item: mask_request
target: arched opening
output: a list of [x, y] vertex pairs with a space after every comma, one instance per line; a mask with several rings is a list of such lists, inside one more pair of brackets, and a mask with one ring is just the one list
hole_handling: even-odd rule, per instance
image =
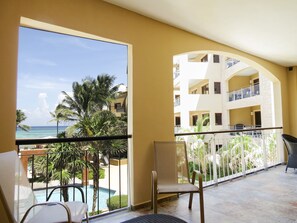
[[194, 51], [174, 56], [173, 60], [174, 110], [174, 118], [175, 132], [177, 137], [187, 142], [190, 155], [189, 165], [203, 174], [204, 178], [204, 184], [213, 184], [241, 175], [276, 165], [283, 162], [283, 148], [278, 127], [282, 127], [281, 95], [280, 82], [273, 74], [259, 65], [245, 58], [223, 52], [207, 51]]
[[282, 126], [281, 93], [280, 81], [271, 73], [260, 65], [248, 59], [239, 56], [224, 52], [204, 51], [196, 51], [174, 56], [173, 62], [174, 82], [174, 108], [176, 133], [180, 128], [186, 128], [190, 129], [195, 125], [198, 118], [209, 114], [210, 120], [210, 130], [214, 131], [219, 130], [226, 130], [232, 128], [237, 124], [241, 124], [252, 127], [271, 127]]

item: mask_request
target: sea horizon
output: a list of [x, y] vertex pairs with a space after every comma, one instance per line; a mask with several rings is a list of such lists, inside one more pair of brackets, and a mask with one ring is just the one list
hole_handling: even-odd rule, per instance
[[[16, 139], [31, 139], [50, 138], [56, 138], [57, 136], [57, 126], [53, 126], [55, 125], [49, 126], [41, 125], [39, 126], [30, 126], [30, 127], [29, 131], [26, 131], [22, 130], [18, 127], [16, 130]], [[64, 131], [69, 126], [59, 126], [58, 131], [58, 133], [60, 133]]]

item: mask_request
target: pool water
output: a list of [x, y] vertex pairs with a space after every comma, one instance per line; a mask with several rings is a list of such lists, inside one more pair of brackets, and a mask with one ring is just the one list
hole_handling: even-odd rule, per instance
[[[107, 207], [106, 200], [110, 197], [108, 196], [112, 197], [115, 193], [114, 190], [109, 190], [105, 188], [99, 187], [99, 196], [98, 194], [99, 199], [99, 210], [103, 210], [108, 209]], [[92, 209], [93, 197], [93, 186], [89, 186], [85, 187], [81, 187], [84, 193], [85, 200], [88, 204], [89, 211], [93, 210]], [[37, 189], [39, 190], [34, 190], [34, 193], [36, 198], [38, 202], [45, 202], [46, 200], [46, 189]], [[74, 201], [72, 200], [81, 201], [81, 194], [79, 190], [77, 189], [74, 190], [75, 193], [73, 195], [73, 188], [69, 188], [68, 191], [69, 197], [69, 201]], [[50, 201], [60, 201], [60, 191], [58, 188], [57, 190], [55, 190], [50, 199]], [[50, 193], [51, 189], [48, 189], [48, 194]], [[61, 198], [62, 202], [64, 198]], [[96, 206], [96, 211], [98, 207]], [[110, 191], [110, 195], [109, 196], [109, 191]], [[96, 205], [97, 205], [98, 204], [96, 201]]]

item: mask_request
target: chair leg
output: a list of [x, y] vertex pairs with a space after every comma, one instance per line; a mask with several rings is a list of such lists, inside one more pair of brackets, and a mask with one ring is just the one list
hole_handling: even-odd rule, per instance
[[151, 209], [153, 209], [153, 201], [154, 203], [153, 197], [154, 199], [153, 192], [154, 194], [153, 189], [153, 185], [152, 183], [151, 192]]
[[86, 213], [86, 222], [89, 223], [88, 213]]
[[153, 196], [153, 210], [154, 214], [157, 214], [157, 195], [156, 191], [154, 191]]
[[200, 220], [201, 218], [200, 222], [203, 223], [205, 222], [204, 209], [204, 194], [203, 187], [202, 176], [200, 173], [199, 178], [199, 188], [200, 192], [199, 190], [200, 206]]
[[192, 208], [193, 194], [194, 193], [190, 193], [189, 199], [189, 203], [188, 208], [191, 209]]
[[286, 166], [285, 173], [287, 173], [288, 166]]
[[201, 218], [200, 222], [203, 223], [205, 222], [204, 209], [204, 200], [203, 195], [203, 191], [202, 189], [199, 195], [200, 201], [200, 220]]

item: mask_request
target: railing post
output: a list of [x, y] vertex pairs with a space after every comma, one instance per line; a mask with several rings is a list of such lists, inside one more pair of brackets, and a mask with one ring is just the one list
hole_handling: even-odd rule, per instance
[[275, 147], [276, 151], [275, 151], [277, 156], [276, 160], [277, 159], [276, 163], [284, 163], [285, 159], [283, 158], [285, 157], [284, 144], [282, 138], [282, 132], [280, 129], [280, 134], [276, 133], [276, 149]]
[[246, 176], [246, 167], [245, 162], [244, 149], [244, 145], [243, 132], [240, 132], [241, 140], [241, 156], [242, 168], [242, 172], [243, 176]]
[[214, 133], [213, 138], [211, 145], [211, 149], [213, 168], [213, 178], [214, 184], [218, 184], [217, 168], [216, 161], [216, 148], [215, 139], [215, 135]]
[[268, 166], [267, 161], [267, 155], [266, 144], [265, 140], [266, 142], [266, 138], [264, 134], [264, 131], [261, 131], [261, 137], [262, 135], [261, 143], [262, 145], [261, 146], [263, 150], [263, 158], [264, 168], [266, 171]]

